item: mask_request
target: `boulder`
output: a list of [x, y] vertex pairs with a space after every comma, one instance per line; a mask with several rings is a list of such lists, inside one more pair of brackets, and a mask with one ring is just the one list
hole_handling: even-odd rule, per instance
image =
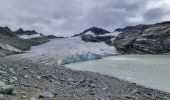
[[4, 83], [0, 81], [0, 94], [12, 94], [14, 86], [12, 85], [7, 85]]
[[39, 98], [43, 98], [50, 99], [50, 100], [54, 98], [54, 94], [48, 91], [46, 92], [44, 92], [39, 95]]

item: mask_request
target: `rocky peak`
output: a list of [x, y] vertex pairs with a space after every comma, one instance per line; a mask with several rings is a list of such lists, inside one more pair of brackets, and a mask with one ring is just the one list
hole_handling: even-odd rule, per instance
[[30, 35], [41, 34], [39, 33], [34, 30], [25, 30], [25, 31], [21, 28], [20, 28], [16, 31], [14, 32], [17, 33], [19, 35]]
[[24, 30], [21, 28], [20, 28], [16, 31], [14, 31], [18, 34], [20, 34], [24, 33]]
[[112, 33], [104, 29], [95, 27], [90, 27], [92, 28], [89, 28], [82, 32], [73, 36], [73, 37], [80, 36], [84, 35], [89, 32], [94, 33], [94, 35], [105, 35], [107, 33]]
[[6, 26], [7, 27], [0, 27], [0, 36], [15, 36], [15, 33], [13, 32]]
[[89, 31], [94, 33], [96, 35], [103, 35], [107, 33], [111, 33], [110, 32], [104, 29], [95, 27], [92, 27], [88, 29], [83, 32], [84, 33], [90, 32]]

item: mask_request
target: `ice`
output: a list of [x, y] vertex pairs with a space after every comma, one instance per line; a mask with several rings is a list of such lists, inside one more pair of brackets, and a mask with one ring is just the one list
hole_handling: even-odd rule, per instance
[[[59, 60], [64, 59], [66, 57], [68, 57], [77, 54], [88, 54], [90, 57], [90, 54], [101, 55], [103, 56], [107, 54], [108, 55], [112, 55], [117, 54], [115, 47], [106, 45], [106, 44], [102, 42], [98, 43], [86, 42], [82, 41], [80, 37], [71, 37], [73, 38], [56, 39], [52, 40], [49, 42], [48, 43], [37, 46], [32, 47], [31, 50], [26, 53], [17, 55], [13, 55], [9, 57], [13, 58], [12, 57], [20, 59], [29, 59], [35, 62], [38, 62], [48, 64], [57, 64]], [[72, 57], [75, 58], [77, 57]]]

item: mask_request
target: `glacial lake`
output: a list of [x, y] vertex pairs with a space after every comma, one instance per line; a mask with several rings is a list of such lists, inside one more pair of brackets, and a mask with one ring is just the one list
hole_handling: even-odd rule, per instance
[[108, 57], [101, 59], [97, 60], [87, 61], [69, 64], [65, 66], [68, 68], [70, 68], [76, 70], [86, 71], [97, 72], [103, 74], [108, 75], [119, 78], [120, 79], [126, 80], [130, 82], [136, 83], [143, 86], [156, 89], [161, 90], [168, 92], [170, 92], [170, 55], [124, 55], [120, 56], [116, 56]]

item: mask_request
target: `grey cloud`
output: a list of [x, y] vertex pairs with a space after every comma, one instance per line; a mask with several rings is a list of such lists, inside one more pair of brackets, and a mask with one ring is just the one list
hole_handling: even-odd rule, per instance
[[165, 10], [162, 8], [154, 8], [152, 9], [151, 9], [145, 12], [144, 15], [144, 19], [148, 21], [153, 21], [158, 20], [165, 16]]
[[165, 7], [160, 5], [159, 7], [147, 8], [147, 6], [153, 6], [148, 4], [150, 1], [155, 2], [162, 2], [166, 0], [109, 0], [1, 0], [0, 7], [0, 26], [8, 26], [12, 28], [12, 29], [16, 29], [20, 27], [22, 27], [25, 29], [34, 29], [40, 32], [47, 34], [66, 35], [68, 36], [82, 31], [87, 28], [92, 26], [96, 26], [108, 29], [108, 30], [112, 31], [116, 28], [121, 27], [128, 25], [133, 25], [139, 23], [150, 23], [154, 21], [162, 21], [163, 16], [167, 16], [170, 15], [169, 12], [168, 6]]

